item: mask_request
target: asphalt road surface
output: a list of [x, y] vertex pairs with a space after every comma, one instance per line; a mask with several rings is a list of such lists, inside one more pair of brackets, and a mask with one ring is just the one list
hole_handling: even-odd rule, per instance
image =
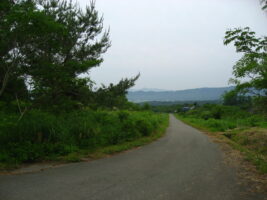
[[247, 200], [252, 200], [263, 199], [263, 197], [258, 195], [253, 196], [246, 194], [246, 190], [243, 186], [239, 185], [235, 170], [224, 164], [221, 151], [217, 144], [210, 142], [207, 136], [193, 128], [186, 125], [176, 119], [171, 114], [170, 119], [170, 125], [165, 136], [157, 141], [137, 149], [106, 158], [88, 162], [69, 164], [59, 167], [49, 169], [39, 172], [17, 175], [4, 175], [0, 176], [0, 200], [142, 200]]

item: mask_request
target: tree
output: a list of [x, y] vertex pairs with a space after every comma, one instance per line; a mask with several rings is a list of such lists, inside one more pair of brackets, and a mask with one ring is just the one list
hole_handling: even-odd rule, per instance
[[[23, 76], [23, 74], [20, 63], [24, 55], [23, 56], [20, 50], [22, 46], [27, 44], [27, 41], [31, 36], [32, 31], [28, 27], [32, 18], [32, 14], [36, 8], [34, 3], [30, 1], [20, 1], [2, 0], [0, 3], [0, 95], [1, 99], [6, 99], [11, 100], [15, 95], [21, 97], [26, 95], [27, 91]], [[5, 96], [3, 96], [5, 91]]]
[[67, 102], [76, 104], [76, 100], [80, 97], [79, 90], [86, 87], [90, 90], [91, 81], [87, 78], [80, 78], [79, 75], [86, 73], [92, 68], [100, 65], [103, 60], [101, 56], [107, 50], [110, 45], [109, 38], [109, 33], [105, 32], [101, 35], [103, 31], [103, 18], [98, 16], [98, 13], [95, 9], [94, 1], [84, 11], [71, 2], [63, 1], [46, 0], [42, 1], [38, 4], [39, 9], [45, 14], [45, 18], [33, 22], [33, 26], [38, 27], [38, 31], [30, 46], [24, 46], [21, 50], [25, 55], [24, 64], [24, 70], [31, 78], [31, 83], [33, 87], [32, 93], [36, 103], [40, 105], [54, 105], [59, 106]]
[[[243, 53], [242, 58], [235, 64], [233, 68], [233, 72], [234, 78], [230, 79], [231, 82], [236, 84], [236, 88], [237, 92], [252, 93], [257, 96], [256, 100], [262, 103], [263, 107], [267, 108], [266, 107], [267, 103], [267, 37], [257, 37], [255, 32], [251, 31], [249, 27], [239, 28], [231, 29], [227, 31], [224, 40], [224, 44], [227, 45], [231, 43], [234, 43], [237, 53]], [[261, 0], [263, 10], [267, 10], [267, 0]], [[229, 96], [233, 95], [232, 93], [227, 95]]]
[[138, 74], [138, 75], [132, 78], [128, 79], [127, 78], [120, 80], [118, 84], [114, 85], [115, 84], [110, 84], [108, 87], [104, 85], [98, 89], [95, 93], [95, 102], [96, 102], [98, 106], [102, 107], [113, 108], [124, 108], [128, 105], [128, 101], [126, 96], [127, 92], [127, 91], [130, 87], [134, 86], [135, 82], [140, 76], [140, 74]]
[[127, 100], [126, 95], [128, 87], [133, 86], [139, 75], [131, 79], [123, 79], [116, 85], [111, 84], [107, 87], [103, 86], [96, 91], [92, 90], [94, 83], [89, 77], [83, 79], [80, 75], [90, 72], [89, 70], [100, 65], [103, 61], [102, 55], [110, 46], [109, 31], [103, 31], [103, 18], [97, 12], [93, 1], [83, 11], [78, 5], [66, 0], [2, 0], [0, 4], [0, 54], [1, 58], [0, 63], [0, 99], [9, 101], [17, 97], [28, 96], [28, 101], [32, 102], [33, 107], [49, 109], [65, 110], [84, 107], [90, 104], [100, 105], [108, 107], [115, 106], [123, 106]]
[[246, 96], [242, 94], [241, 94], [236, 90], [230, 90], [232, 91], [225, 92], [223, 96], [223, 103], [224, 105], [237, 106], [249, 106], [251, 102], [251, 96]]
[[267, 9], [267, 0], [261, 0], [262, 5], [263, 5], [262, 9], [265, 10]]
[[[237, 62], [233, 68], [233, 73], [235, 78], [230, 80], [236, 84], [240, 90], [249, 89], [255, 89], [260, 92], [267, 94], [267, 45], [267, 37], [259, 38], [255, 36], [255, 32], [252, 31], [247, 27], [243, 29], [236, 29], [227, 31], [225, 37], [224, 44], [227, 45], [233, 41], [237, 52], [241, 52], [245, 55]], [[249, 78], [248, 80], [244, 81], [244, 78]]]

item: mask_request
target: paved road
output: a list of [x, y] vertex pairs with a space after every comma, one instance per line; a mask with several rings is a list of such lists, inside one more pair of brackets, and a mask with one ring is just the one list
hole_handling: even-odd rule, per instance
[[41, 172], [19, 175], [8, 175], [0, 176], [0, 200], [110, 200], [220, 200], [225, 200], [264, 199], [261, 197], [249, 197], [243, 194], [244, 188], [237, 184], [238, 181], [234, 170], [224, 165], [222, 161], [222, 156], [217, 144], [211, 143], [205, 135], [177, 120], [171, 114], [170, 119], [170, 126], [167, 130], [166, 136], [157, 141], [138, 149], [107, 158], [89, 162], [70, 164], [61, 167], [49, 169]]

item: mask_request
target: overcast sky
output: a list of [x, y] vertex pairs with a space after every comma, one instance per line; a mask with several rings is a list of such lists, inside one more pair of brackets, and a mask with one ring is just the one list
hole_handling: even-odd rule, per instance
[[[204, 87], [219, 87], [228, 85], [228, 81], [231, 76], [232, 68], [235, 63], [241, 55], [236, 53], [234, 46], [224, 46], [223, 41], [224, 33], [228, 28], [243, 27], [249, 26], [260, 36], [267, 35], [267, 15], [262, 11], [258, 0], [96, 0], [96, 7], [99, 12], [104, 15], [104, 27], [110, 27], [110, 36], [112, 45], [104, 56], [104, 61], [100, 67], [92, 69], [90, 73], [91, 78], [98, 84], [102, 83], [107, 84], [112, 82], [117, 83], [122, 77], [132, 77], [140, 72], [141, 76], [137, 82], [134, 88], [138, 89], [143, 88], [154, 88], [175, 90]], [[83, 8], [90, 0], [77, 0]]]

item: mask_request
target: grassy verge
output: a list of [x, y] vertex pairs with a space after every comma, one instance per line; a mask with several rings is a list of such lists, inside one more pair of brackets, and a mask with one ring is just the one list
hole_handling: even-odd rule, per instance
[[[234, 128], [229, 127], [224, 128], [228, 126], [226, 120], [210, 120], [210, 121], [192, 117], [188, 116], [176, 115], [176, 117], [187, 124], [221, 139], [223, 141], [227, 143], [237, 150], [241, 151], [245, 157], [245, 159], [253, 163], [261, 173], [267, 173], [267, 130], [266, 128], [242, 126], [238, 127], [234, 126]], [[224, 127], [222, 132], [220, 127]]]
[[60, 160], [70, 162], [78, 162], [83, 160], [84, 159], [97, 159], [105, 157], [105, 156], [114, 154], [128, 150], [141, 146], [148, 144], [158, 139], [164, 135], [168, 126], [169, 122], [166, 114], [166, 117], [162, 122], [158, 129], [149, 136], [139, 138], [135, 140], [115, 145], [112, 145], [101, 148], [91, 151], [85, 150], [66, 155], [66, 156], [58, 158], [57, 160]]
[[161, 136], [168, 124], [168, 116], [165, 114], [156, 114], [152, 112], [144, 111], [140, 112], [132, 111], [94, 111], [87, 110], [80, 112], [76, 112], [58, 115], [50, 113], [46, 113], [39, 111], [32, 111], [25, 116], [21, 121], [17, 122], [17, 116], [13, 114], [2, 114], [2, 122], [0, 122], [0, 169], [8, 169], [16, 167], [24, 163], [31, 163], [43, 161], [65, 161], [72, 162], [79, 161], [86, 157], [93, 158], [97, 158], [145, 144]]

